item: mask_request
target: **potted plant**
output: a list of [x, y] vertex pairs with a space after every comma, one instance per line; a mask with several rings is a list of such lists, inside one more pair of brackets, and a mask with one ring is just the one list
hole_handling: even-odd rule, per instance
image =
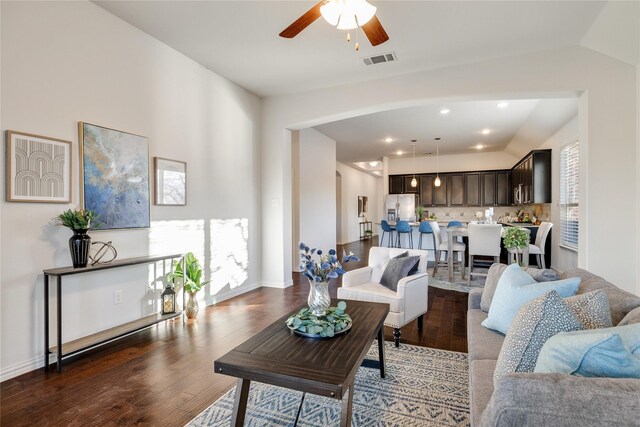
[[[503, 234], [503, 242], [506, 249], [516, 254], [516, 258], [519, 259], [518, 254], [521, 254], [524, 249], [528, 247], [529, 243], [529, 234], [524, 228], [518, 227], [505, 227]], [[523, 264], [519, 261], [520, 265]]]
[[179, 260], [175, 262], [173, 271], [167, 275], [167, 279], [172, 281], [176, 279], [182, 281], [184, 287], [184, 291], [189, 294], [189, 298], [185, 306], [185, 312], [188, 319], [196, 318], [199, 310], [196, 294], [204, 286], [211, 281], [202, 282], [203, 270], [198, 260], [192, 252], [188, 252]]
[[68, 209], [54, 218], [54, 222], [58, 225], [66, 227], [72, 230], [74, 234], [69, 240], [69, 245], [73, 266], [75, 268], [79, 268], [86, 267], [88, 260], [88, 256], [91, 243], [91, 238], [87, 235], [88, 230], [99, 227], [100, 223], [96, 221], [98, 216], [94, 211], [83, 209], [78, 209], [74, 210]]

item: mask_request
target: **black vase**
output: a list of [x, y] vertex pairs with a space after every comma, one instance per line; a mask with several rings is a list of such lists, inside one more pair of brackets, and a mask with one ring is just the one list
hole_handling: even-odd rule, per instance
[[91, 245], [91, 238], [87, 233], [88, 229], [83, 229], [79, 230], [71, 230], [75, 233], [69, 240], [69, 245], [73, 266], [75, 268], [81, 268], [87, 266], [90, 247]]

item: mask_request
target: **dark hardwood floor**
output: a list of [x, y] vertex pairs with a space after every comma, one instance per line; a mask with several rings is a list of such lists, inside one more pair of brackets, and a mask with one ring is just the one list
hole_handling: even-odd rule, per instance
[[[286, 289], [261, 288], [201, 310], [198, 320], [183, 324], [181, 320], [168, 321], [84, 354], [63, 366], [63, 372], [36, 370], [0, 384], [0, 426], [90, 426], [135, 425], [181, 426], [188, 422], [235, 385], [236, 378], [213, 373], [213, 361], [287, 313], [305, 304], [308, 291], [308, 283], [302, 275], [294, 273], [294, 285]], [[466, 352], [466, 319], [467, 293], [429, 288], [429, 308], [422, 333], [418, 333], [416, 321], [402, 328], [402, 343]], [[349, 270], [365, 265], [370, 241], [363, 241], [344, 246], [363, 259], [358, 263], [346, 263], [345, 268]], [[392, 341], [392, 331], [385, 327], [385, 339]], [[332, 296], [336, 297], [336, 286], [331, 286]]]

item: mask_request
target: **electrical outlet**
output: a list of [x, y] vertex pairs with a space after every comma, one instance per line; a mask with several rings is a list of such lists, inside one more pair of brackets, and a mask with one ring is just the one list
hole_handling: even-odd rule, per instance
[[445, 217], [449, 217], [450, 215], [450, 214], [448, 211], [445, 215], [447, 216]]
[[122, 303], [123, 299], [123, 291], [121, 290], [118, 290], [114, 291], [114, 305], [117, 305]]
[[462, 218], [464, 216], [464, 212], [461, 212], [460, 215]]

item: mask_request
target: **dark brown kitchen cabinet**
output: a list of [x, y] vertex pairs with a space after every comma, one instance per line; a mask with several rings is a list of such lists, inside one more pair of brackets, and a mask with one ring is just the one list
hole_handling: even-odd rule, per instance
[[492, 171], [490, 172], [483, 172], [480, 174], [481, 190], [481, 206], [508, 206], [510, 202], [510, 198], [511, 188], [509, 184], [510, 171]]
[[[418, 194], [419, 192], [419, 183], [418, 178], [413, 175], [405, 175], [404, 178], [404, 193], [414, 193]], [[416, 187], [412, 187], [411, 183], [414, 178], [415, 177], [417, 182]]]
[[421, 206], [430, 207], [447, 206], [447, 181], [445, 175], [440, 176], [441, 184], [438, 188], [435, 185], [435, 181], [436, 175], [422, 175], [419, 177], [420, 197]]
[[419, 178], [420, 193], [421, 205], [425, 207], [429, 207], [434, 206], [434, 183], [435, 175], [424, 175]]
[[447, 175], [439, 175], [440, 180], [442, 185], [435, 187], [435, 177], [434, 180], [434, 206], [440, 207], [444, 207], [448, 206], [447, 194], [448, 184]]
[[501, 172], [496, 172], [496, 206], [508, 206], [510, 203], [511, 188], [509, 184], [509, 171], [505, 171]]
[[448, 174], [449, 182], [449, 206], [465, 206], [465, 175], [462, 173], [454, 173]]
[[465, 201], [465, 206], [480, 206], [481, 203], [480, 198], [480, 173], [466, 173], [465, 176], [465, 193], [464, 197]]
[[389, 176], [389, 194], [399, 194], [404, 193], [404, 176], [400, 175], [391, 175], [393, 176]]
[[511, 173], [513, 197], [513, 204], [518, 205], [541, 203], [551, 203], [551, 149], [545, 150], [533, 150], [526, 156], [513, 168]]
[[497, 204], [496, 189], [496, 172], [486, 172], [481, 174], [482, 194], [481, 206], [494, 206]]

